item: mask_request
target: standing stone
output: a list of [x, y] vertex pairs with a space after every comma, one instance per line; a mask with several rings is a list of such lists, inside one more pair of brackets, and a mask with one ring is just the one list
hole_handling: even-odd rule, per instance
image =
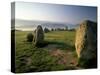
[[33, 34], [32, 33], [28, 33], [27, 36], [27, 40], [28, 42], [32, 42], [33, 40]]
[[78, 65], [83, 67], [86, 68], [96, 68], [97, 66], [97, 23], [87, 20], [85, 21], [82, 23], [81, 23], [79, 27], [76, 31], [76, 35], [75, 46], [76, 50], [79, 60]]
[[41, 28], [40, 24], [34, 32], [34, 45], [37, 46], [42, 46], [44, 41], [44, 33], [42, 27]]

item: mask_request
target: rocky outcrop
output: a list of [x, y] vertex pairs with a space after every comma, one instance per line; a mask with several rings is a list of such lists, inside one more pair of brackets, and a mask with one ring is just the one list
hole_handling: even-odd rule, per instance
[[79, 60], [78, 64], [83, 67], [88, 68], [93, 68], [97, 67], [97, 23], [87, 20], [82, 23], [80, 25], [76, 31], [76, 35], [75, 46], [76, 50]]
[[34, 44], [35, 46], [39, 46], [43, 45], [44, 39], [44, 33], [42, 27], [41, 28], [40, 24], [34, 32]]

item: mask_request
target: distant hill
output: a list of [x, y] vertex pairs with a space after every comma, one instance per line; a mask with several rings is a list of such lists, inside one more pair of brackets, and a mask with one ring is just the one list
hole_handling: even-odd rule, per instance
[[39, 25], [41, 25], [44, 29], [45, 27], [50, 29], [53, 28], [66, 28], [64, 27], [68, 26], [68, 29], [72, 29], [77, 27], [79, 25], [73, 25], [69, 23], [60, 23], [56, 22], [42, 21], [30, 20], [26, 20], [16, 19], [15, 22], [15, 26], [17, 29], [20, 28], [35, 28]]

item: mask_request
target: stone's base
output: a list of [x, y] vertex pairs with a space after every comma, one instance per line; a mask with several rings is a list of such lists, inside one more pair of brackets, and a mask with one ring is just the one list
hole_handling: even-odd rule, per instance
[[87, 59], [80, 58], [78, 62], [78, 66], [85, 68], [88, 68], [86, 69], [91, 68], [97, 68], [97, 58]]

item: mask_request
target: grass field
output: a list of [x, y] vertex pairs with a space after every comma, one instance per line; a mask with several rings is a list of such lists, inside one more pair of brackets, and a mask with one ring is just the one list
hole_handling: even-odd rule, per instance
[[66, 70], [79, 69], [76, 67], [77, 61], [77, 56], [75, 50], [74, 44], [75, 40], [75, 31], [53, 31], [46, 33], [45, 34], [45, 41], [50, 42], [45, 47], [39, 48], [34, 47], [32, 41], [31, 43], [26, 41], [27, 40], [26, 37], [29, 32], [30, 31], [16, 31], [15, 35], [16, 39], [16, 56], [15, 60], [16, 66], [16, 72], [34, 72], [47, 71], [51, 71]]

